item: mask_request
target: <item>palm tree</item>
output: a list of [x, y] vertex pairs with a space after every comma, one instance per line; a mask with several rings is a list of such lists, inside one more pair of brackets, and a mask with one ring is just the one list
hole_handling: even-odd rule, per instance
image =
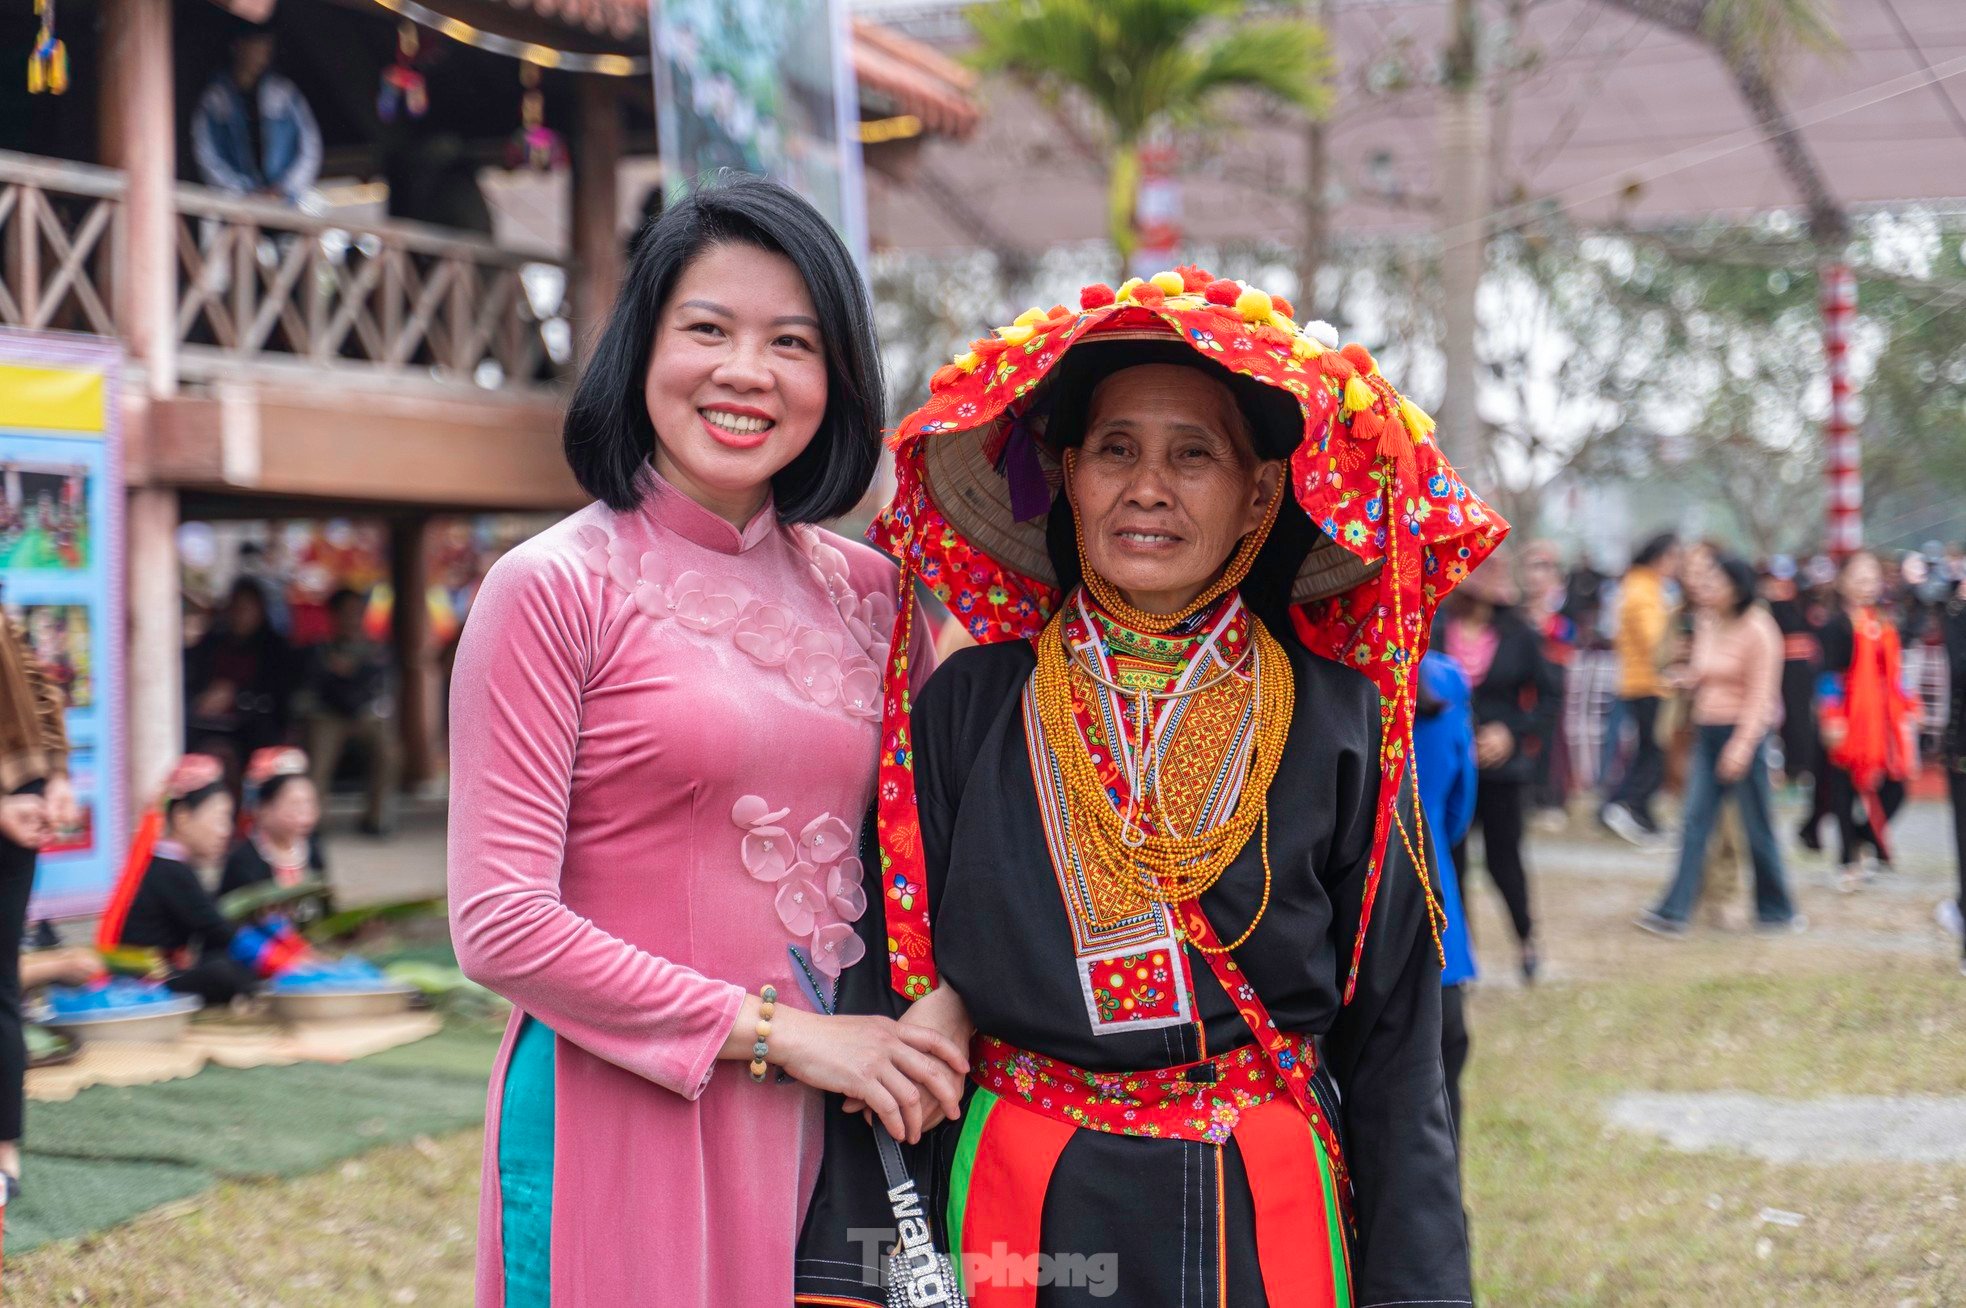
[[1811, 236], [1832, 257], [1849, 235], [1849, 217], [1833, 194], [1813, 154], [1784, 105], [1779, 89], [1795, 55], [1804, 52], [1832, 54], [1844, 48], [1831, 18], [1829, 0], [1599, 0], [1604, 3], [1708, 46], [1722, 60], [1758, 127], [1766, 135], [1782, 169], [1808, 210]]
[[1247, 89], [1308, 112], [1323, 111], [1329, 59], [1322, 29], [1294, 18], [1250, 19], [1246, 0], [1001, 0], [972, 7], [967, 15], [980, 43], [972, 59], [981, 69], [1015, 74], [1048, 96], [1074, 92], [1099, 112], [1109, 132], [1107, 168], [1109, 234], [1123, 268], [1137, 246], [1134, 213], [1143, 138], [1156, 127], [1204, 123], [1222, 91]]

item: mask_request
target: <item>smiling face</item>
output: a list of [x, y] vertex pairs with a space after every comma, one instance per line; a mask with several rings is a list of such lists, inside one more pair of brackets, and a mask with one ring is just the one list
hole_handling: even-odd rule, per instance
[[1083, 444], [1072, 464], [1070, 492], [1082, 529], [1087, 566], [1119, 589], [1128, 603], [1152, 613], [1176, 613], [1218, 577], [1243, 536], [1260, 525], [1283, 471], [1281, 462], [1258, 462], [1245, 419], [1226, 385], [1193, 368], [1171, 364], [1148, 364], [1115, 372], [1094, 390]]
[[709, 247], [686, 266], [661, 310], [645, 383], [645, 400], [655, 433], [654, 466], [665, 481], [741, 528], [764, 504], [772, 476], [792, 462], [813, 439], [826, 410], [828, 386], [824, 349], [812, 300], [796, 266], [787, 257], [746, 244], [728, 243]]

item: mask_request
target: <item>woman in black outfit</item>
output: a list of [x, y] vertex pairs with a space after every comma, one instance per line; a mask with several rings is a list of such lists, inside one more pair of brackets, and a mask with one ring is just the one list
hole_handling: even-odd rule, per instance
[[[1942, 756], [1949, 785], [1959, 883], [1955, 909], [1948, 914], [1945, 903], [1940, 904], [1940, 917], [1960, 930], [1962, 951], [1966, 951], [1966, 582], [1958, 583], [1944, 605], [1942, 622], [1950, 677], [1948, 713], [1942, 741]], [[1962, 952], [1961, 975], [1966, 975], [1966, 952]]]
[[[1536, 776], [1538, 761], [1554, 730], [1561, 703], [1559, 674], [1544, 655], [1540, 636], [1515, 609], [1517, 593], [1503, 561], [1493, 560], [1471, 576], [1449, 603], [1438, 646], [1459, 663], [1473, 688], [1478, 774], [1475, 821], [1482, 831], [1486, 867], [1507, 907], [1519, 945], [1521, 971], [1526, 981], [1534, 981], [1539, 963], [1522, 842], [1528, 794]], [[1453, 851], [1455, 866], [1468, 869], [1465, 838]]]
[[[209, 1005], [221, 1005], [257, 989], [260, 981], [252, 969], [232, 957], [230, 948], [236, 928], [221, 913], [206, 878], [215, 883], [217, 867], [225, 855], [232, 834], [234, 808], [219, 759], [192, 754], [181, 760], [167, 785], [161, 836], [147, 823], [105, 914], [98, 944], [112, 958], [159, 963], [164, 985], [172, 990], [201, 997]], [[146, 855], [142, 842], [155, 838]]]

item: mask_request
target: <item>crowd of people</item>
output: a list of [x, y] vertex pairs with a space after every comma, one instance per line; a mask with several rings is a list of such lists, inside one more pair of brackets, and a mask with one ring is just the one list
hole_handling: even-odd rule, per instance
[[[1960, 865], [1966, 870], [1966, 548], [1936, 544], [1896, 557], [1861, 549], [1840, 561], [1775, 557], [1754, 565], [1715, 541], [1683, 542], [1668, 532], [1641, 543], [1622, 577], [1562, 567], [1558, 551], [1541, 543], [1489, 562], [1444, 609], [1434, 645], [1470, 682], [1478, 783], [1472, 821], [1483, 831], [1484, 865], [1507, 907], [1527, 979], [1537, 972], [1533, 910], [1521, 845], [1542, 812], [1561, 824], [1568, 809], [1589, 802], [1605, 829], [1641, 848], [1678, 854], [1662, 895], [1637, 925], [1666, 937], [1686, 934], [1701, 906], [1722, 902], [1742, 861], [1751, 869], [1753, 921], [1767, 930], [1805, 930], [1790, 893], [1788, 865], [1798, 853], [1831, 854], [1836, 888], [1853, 894], [1893, 867], [1891, 823], [1921, 771], [1940, 769], [1951, 786]], [[1806, 796], [1805, 814], [1789, 840], [1774, 803], [1781, 788]], [[1680, 792], [1678, 831], [1667, 830], [1657, 802], [1668, 787]], [[1957, 935], [1962, 903], [1946, 900], [1935, 915]], [[1466, 872], [1465, 851], [1457, 847], [1452, 861]]]
[[394, 719], [393, 666], [389, 651], [365, 632], [366, 599], [353, 589], [338, 589], [327, 600], [329, 627], [324, 639], [297, 648], [276, 625], [266, 583], [259, 576], [241, 575], [233, 582], [209, 629], [185, 652], [187, 749], [221, 761], [235, 801], [240, 797], [244, 763], [257, 751], [283, 745], [303, 746], [311, 760], [314, 789], [324, 797], [351, 747], [357, 747], [367, 796], [361, 829], [371, 835], [387, 834], [392, 822], [399, 756]]

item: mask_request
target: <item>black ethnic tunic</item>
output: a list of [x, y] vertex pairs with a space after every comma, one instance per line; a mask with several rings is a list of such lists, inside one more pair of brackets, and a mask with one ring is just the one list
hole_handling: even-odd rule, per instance
[[[1358, 1307], [1471, 1303], [1465, 1232], [1439, 1046], [1440, 973], [1419, 878], [1403, 854], [1388, 853], [1354, 1001], [1341, 1004], [1367, 874], [1379, 777], [1379, 696], [1363, 675], [1313, 656], [1281, 632], [1295, 677], [1296, 709], [1269, 801], [1273, 898], [1255, 933], [1234, 955], [1281, 1030], [1316, 1038], [1318, 1097], [1337, 1120], [1354, 1189], [1355, 1236], [1338, 1251], [1336, 1283], [1309, 1301]], [[921, 829], [940, 980], [961, 993], [981, 1035], [1095, 1073], [1168, 1068], [1234, 1052], [1256, 1057], [1250, 1028], [1192, 946], [1184, 954], [1193, 999], [1185, 1023], [1094, 1035], [1035, 790], [1021, 700], [1036, 663], [1031, 645], [1014, 641], [954, 655], [924, 687], [913, 714]], [[972, 1305], [1287, 1308], [1267, 1295], [1248, 1165], [1238, 1138], [1215, 1143], [1078, 1129], [1059, 1148], [1032, 1211], [1048, 1284], [1005, 1290], [988, 1249], [964, 1248], [986, 1271], [967, 1286]], [[894, 1226], [870, 1128], [839, 1110], [830, 1104], [824, 1165], [800, 1245], [798, 1303], [860, 1305], [884, 1302], [865, 1277], [878, 1249], [873, 1234]], [[973, 1121], [984, 1103], [992, 1125], [1032, 1116], [1013, 1093], [994, 1097], [972, 1083], [963, 1120], [936, 1128], [909, 1157], [944, 1251], [981, 1172], [1007, 1164], [978, 1157]], [[907, 1002], [891, 991], [879, 913], [861, 919], [869, 953], [841, 979], [840, 1011], [899, 1015]], [[1226, 940], [1257, 915], [1264, 876], [1253, 838], [1200, 904]], [[1314, 1169], [1301, 1182], [1315, 1210], [1328, 1189]]]

